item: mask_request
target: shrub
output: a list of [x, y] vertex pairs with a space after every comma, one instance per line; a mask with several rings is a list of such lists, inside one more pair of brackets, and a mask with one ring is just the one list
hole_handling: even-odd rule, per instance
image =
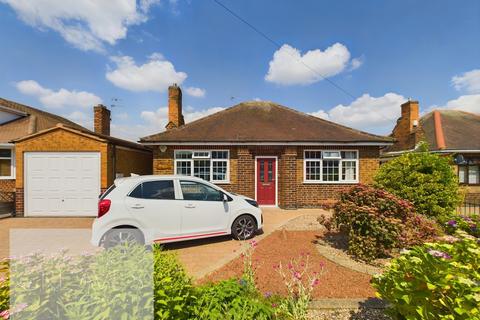
[[461, 199], [459, 192], [457, 178], [450, 164], [449, 158], [426, 152], [411, 152], [391, 160], [381, 166], [375, 178], [376, 187], [379, 187], [413, 203], [418, 213], [434, 218], [445, 216], [451, 214], [459, 203]]
[[194, 308], [194, 319], [216, 320], [239, 319], [272, 319], [274, 315], [275, 310], [272, 305], [257, 292], [252, 292], [248, 286], [246, 281], [242, 279], [239, 280], [231, 279], [212, 284], [208, 284], [203, 286], [198, 289], [198, 298], [197, 303]]
[[192, 311], [193, 306], [195, 303], [195, 293], [191, 280], [187, 275], [183, 267], [178, 261], [176, 255], [170, 252], [162, 251], [159, 246], [154, 246], [154, 294], [155, 300], [154, 304], [155, 310], [155, 319], [188, 319]]
[[410, 203], [382, 190], [362, 185], [357, 185], [341, 195], [341, 200], [335, 205], [332, 219], [333, 225], [348, 235], [348, 252], [359, 259], [368, 261], [383, 256], [391, 255], [392, 249], [402, 247], [414, 245], [430, 239], [438, 233], [435, 223], [415, 213], [415, 209]]
[[444, 229], [448, 234], [454, 234], [457, 230], [461, 230], [475, 237], [480, 238], [480, 214], [473, 214], [471, 215], [453, 215], [446, 218], [441, 221]]
[[382, 275], [376, 275], [372, 281], [379, 297], [388, 301], [392, 305], [388, 312], [396, 319], [442, 319], [471, 320], [480, 319], [480, 269], [480, 247], [477, 239], [461, 231], [457, 233], [458, 238], [447, 236], [444, 243], [428, 243], [405, 252], [398, 258], [393, 260]]

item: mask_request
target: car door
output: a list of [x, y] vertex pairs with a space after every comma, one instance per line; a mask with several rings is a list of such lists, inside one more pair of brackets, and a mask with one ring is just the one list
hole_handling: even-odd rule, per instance
[[230, 207], [228, 201], [224, 201], [224, 193], [203, 183], [197, 181], [179, 180], [180, 188], [183, 198], [181, 201], [183, 205], [182, 212], [182, 235], [196, 237], [194, 236], [224, 234], [228, 226], [229, 221]]
[[180, 201], [176, 200], [174, 184], [174, 180], [155, 180], [151, 181], [146, 181], [136, 186], [126, 199], [126, 204], [128, 209], [140, 222], [154, 240], [160, 240], [169, 241], [173, 240], [180, 235], [181, 231], [182, 208]]

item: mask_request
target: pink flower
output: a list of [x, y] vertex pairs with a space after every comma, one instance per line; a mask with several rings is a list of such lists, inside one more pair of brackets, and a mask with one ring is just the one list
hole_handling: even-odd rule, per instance
[[294, 272], [294, 274], [293, 274], [296, 279], [301, 280], [301, 274], [298, 272]]
[[289, 270], [293, 269], [293, 267], [292, 263], [289, 263], [288, 265], [288, 269], [291, 269]]
[[10, 314], [9, 310], [5, 310], [0, 312], [0, 317], [2, 317], [4, 319], [9, 319], [10, 315]]

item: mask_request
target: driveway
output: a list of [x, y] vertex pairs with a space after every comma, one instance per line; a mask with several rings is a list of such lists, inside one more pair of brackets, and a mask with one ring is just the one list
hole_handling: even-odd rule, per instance
[[[99, 250], [89, 244], [90, 234], [90, 229], [93, 218], [9, 218], [0, 220], [0, 259], [10, 255], [19, 256], [38, 251], [57, 252], [62, 249], [68, 249], [70, 253], [77, 254]], [[246, 243], [234, 240], [229, 236], [222, 237], [187, 241], [165, 245], [165, 249], [175, 251], [190, 275], [196, 278], [200, 278], [225, 264], [240, 255], [245, 248]], [[329, 212], [319, 209], [284, 210], [276, 208], [264, 208], [264, 224], [263, 233], [254, 238], [259, 241], [291, 220], [300, 216], [311, 215], [317, 215]]]

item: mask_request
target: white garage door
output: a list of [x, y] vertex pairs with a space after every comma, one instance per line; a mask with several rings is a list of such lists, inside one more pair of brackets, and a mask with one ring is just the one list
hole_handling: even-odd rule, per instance
[[97, 215], [98, 198], [100, 191], [100, 153], [96, 152], [29, 152], [25, 154], [24, 164], [25, 198], [25, 215], [30, 216], [93, 216]]

